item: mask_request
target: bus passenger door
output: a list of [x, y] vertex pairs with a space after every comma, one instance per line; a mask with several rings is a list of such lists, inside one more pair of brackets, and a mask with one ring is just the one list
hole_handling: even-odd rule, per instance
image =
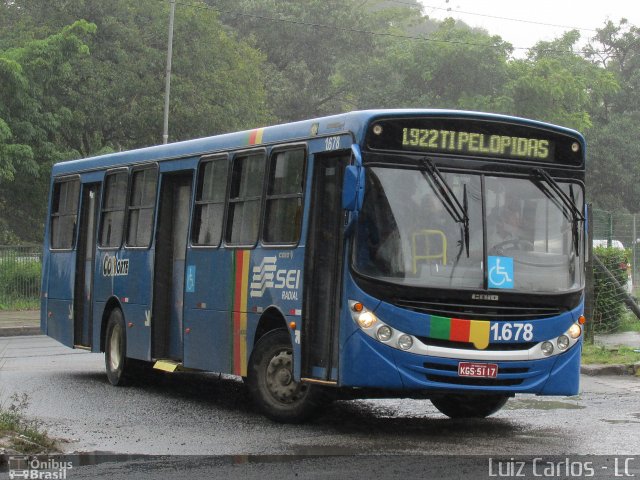
[[160, 196], [158, 223], [156, 237], [154, 281], [153, 293], [152, 336], [152, 357], [156, 359], [170, 359], [178, 362], [183, 360], [183, 316], [185, 261], [190, 213], [192, 173], [163, 174]]
[[80, 215], [78, 244], [75, 268], [74, 303], [73, 309], [74, 315], [74, 346], [90, 348], [93, 328], [92, 304], [93, 298], [93, 275], [95, 267], [96, 239], [96, 231], [100, 193], [100, 184], [85, 184], [82, 189], [82, 199]]
[[333, 382], [337, 381], [340, 291], [342, 269], [343, 235], [342, 185], [345, 168], [350, 159], [350, 152], [335, 152], [329, 155], [316, 155], [313, 170], [313, 181], [310, 216], [306, 248], [303, 313], [304, 317], [302, 335], [302, 377]]

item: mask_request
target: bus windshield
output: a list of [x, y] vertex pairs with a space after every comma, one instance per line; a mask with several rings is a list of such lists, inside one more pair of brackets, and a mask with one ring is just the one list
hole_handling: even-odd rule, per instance
[[[489, 174], [442, 172], [443, 177], [461, 204], [466, 196], [468, 221], [468, 247], [466, 243], [464, 225], [447, 209], [441, 193], [431, 179], [414, 168], [393, 168], [372, 166], [367, 169], [364, 204], [359, 216], [354, 242], [353, 265], [357, 273], [378, 280], [406, 286], [433, 288], [503, 289], [531, 293], [561, 293], [581, 288], [583, 284], [582, 265], [585, 256], [575, 248], [582, 248], [582, 229], [575, 229], [570, 215], [566, 215], [565, 206], [534, 183], [533, 178], [496, 176]], [[583, 195], [581, 186], [560, 181], [559, 188], [571, 198], [579, 211], [583, 211]]]

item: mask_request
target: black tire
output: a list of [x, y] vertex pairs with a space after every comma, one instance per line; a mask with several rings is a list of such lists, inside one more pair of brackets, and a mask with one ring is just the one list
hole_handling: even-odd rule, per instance
[[453, 419], [466, 418], [484, 418], [495, 413], [505, 405], [509, 397], [502, 395], [457, 395], [452, 394], [432, 398], [430, 402], [442, 413]]
[[280, 329], [269, 332], [259, 339], [250, 357], [248, 368], [247, 385], [255, 403], [262, 413], [272, 420], [283, 423], [299, 423], [309, 418], [324, 401], [325, 396], [319, 386], [295, 382], [293, 378], [292, 363], [292, 349], [288, 330]]
[[124, 320], [122, 312], [118, 309], [114, 309], [111, 313], [108, 320], [105, 341], [105, 364], [107, 376], [111, 384], [115, 386], [122, 386], [127, 384], [129, 380], [129, 367], [126, 355], [126, 333]]

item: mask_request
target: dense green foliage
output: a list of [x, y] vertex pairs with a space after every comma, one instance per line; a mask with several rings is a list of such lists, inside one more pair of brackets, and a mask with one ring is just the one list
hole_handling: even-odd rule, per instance
[[[617, 330], [623, 318], [625, 311], [623, 295], [613, 283], [607, 274], [598, 268], [594, 268], [594, 287], [595, 296], [592, 316], [588, 326], [595, 333], [610, 333]], [[627, 279], [627, 272], [628, 252], [619, 248], [595, 247], [593, 252], [624, 289]]]
[[[403, 107], [476, 109], [530, 117], [579, 129], [586, 134], [589, 145], [588, 198], [602, 208], [637, 212], [640, 208], [639, 166], [640, 142], [640, 29], [625, 22], [606, 22], [592, 39], [583, 39], [573, 30], [551, 42], [540, 42], [523, 56], [514, 56], [514, 47], [497, 36], [450, 20], [436, 22], [423, 15], [416, 1], [354, 0], [195, 0], [178, 3], [176, 12], [169, 134], [172, 141], [362, 108]], [[0, 243], [41, 240], [49, 172], [53, 162], [161, 143], [169, 4], [166, 0], [63, 0], [1, 0], [0, 5], [0, 179]]]

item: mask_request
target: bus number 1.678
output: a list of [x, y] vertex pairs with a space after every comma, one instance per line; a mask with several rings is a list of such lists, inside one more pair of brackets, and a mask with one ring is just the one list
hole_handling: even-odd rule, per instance
[[492, 336], [492, 340], [497, 341], [520, 341], [518, 340], [531, 341], [533, 338], [533, 325], [529, 323], [513, 322], [515, 323], [504, 322], [506, 323], [493, 323], [491, 327]]

